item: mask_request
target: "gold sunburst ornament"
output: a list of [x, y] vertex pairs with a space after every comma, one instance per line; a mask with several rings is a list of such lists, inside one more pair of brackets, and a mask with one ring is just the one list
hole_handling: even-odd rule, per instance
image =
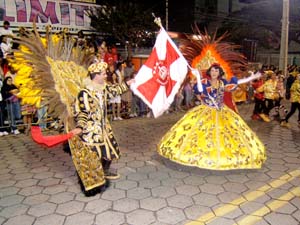
[[196, 35], [184, 35], [184, 37], [181, 37], [179, 41], [180, 50], [186, 59], [192, 67], [201, 70], [204, 76], [206, 71], [212, 64], [217, 63], [224, 69], [225, 77], [228, 81], [233, 75], [240, 76], [242, 70], [247, 68], [247, 60], [245, 56], [238, 51], [237, 50], [241, 47], [225, 41], [224, 40], [227, 34], [226, 33], [218, 38], [216, 36], [217, 34], [210, 35], [206, 32], [202, 33], [196, 25], [193, 30]]

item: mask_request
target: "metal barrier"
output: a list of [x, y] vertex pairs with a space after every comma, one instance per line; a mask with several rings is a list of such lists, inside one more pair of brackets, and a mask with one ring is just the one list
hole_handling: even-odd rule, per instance
[[[13, 104], [10, 100], [5, 100], [2, 104], [4, 103], [4, 105], [1, 105], [0, 114], [0, 119], [1, 121], [0, 128], [8, 129], [12, 129], [13, 126], [16, 126], [16, 128], [22, 124], [23, 126], [23, 122], [21, 118], [21, 112], [19, 112], [20, 116], [20, 118], [14, 118], [16, 117], [12, 114], [14, 113]], [[20, 106], [15, 108], [19, 108], [20, 110]]]

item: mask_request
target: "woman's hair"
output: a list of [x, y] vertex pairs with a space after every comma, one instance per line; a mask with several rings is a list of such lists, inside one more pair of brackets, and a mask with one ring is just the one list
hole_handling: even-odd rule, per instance
[[3, 85], [7, 85], [7, 82], [9, 79], [12, 80], [12, 77], [11, 76], [7, 76], [7, 78], [6, 76], [3, 82]]
[[217, 78], [221, 78], [224, 74], [224, 71], [220, 65], [216, 63], [215, 63], [213, 64], [212, 64], [206, 72], [206, 75], [210, 77], [211, 77], [211, 70], [212, 68], [220, 70], [219, 71], [219, 77]]

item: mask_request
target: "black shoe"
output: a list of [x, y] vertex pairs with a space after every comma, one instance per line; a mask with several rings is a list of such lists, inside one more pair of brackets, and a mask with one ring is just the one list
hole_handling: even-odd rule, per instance
[[104, 175], [106, 179], [111, 180], [115, 180], [120, 178], [120, 174], [111, 172], [110, 171], [106, 171]]

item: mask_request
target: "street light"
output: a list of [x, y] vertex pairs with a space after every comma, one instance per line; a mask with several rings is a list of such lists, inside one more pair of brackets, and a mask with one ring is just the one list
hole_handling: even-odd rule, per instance
[[168, 32], [168, 0], [166, 0], [166, 10], [165, 8], [166, 14], [166, 29]]
[[288, 42], [289, 24], [289, 0], [283, 0], [283, 5], [282, 20], [281, 39], [280, 50], [279, 69], [283, 71], [283, 74], [286, 78], [287, 76], [287, 70], [288, 52]]

